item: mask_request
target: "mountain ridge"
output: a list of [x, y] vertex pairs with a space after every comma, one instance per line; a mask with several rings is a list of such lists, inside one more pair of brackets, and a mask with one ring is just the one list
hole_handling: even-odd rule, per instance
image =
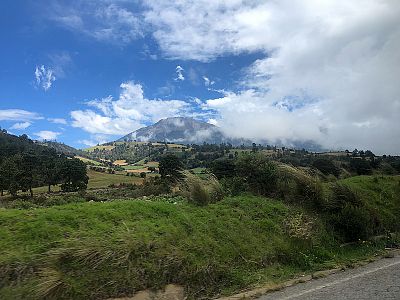
[[204, 142], [216, 144], [237, 142], [236, 143], [244, 141], [243, 139], [233, 139], [226, 136], [217, 126], [188, 117], [171, 117], [160, 120], [154, 124], [149, 126], [143, 127], [124, 136], [117, 140], [117, 142], [131, 142], [135, 141], [142, 142], [172, 142], [184, 144], [200, 143], [204, 143]]

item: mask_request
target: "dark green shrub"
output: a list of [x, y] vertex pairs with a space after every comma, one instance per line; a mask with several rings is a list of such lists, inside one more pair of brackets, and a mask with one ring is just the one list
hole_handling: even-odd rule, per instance
[[366, 208], [354, 206], [350, 204], [348, 204], [336, 214], [333, 214], [331, 220], [333, 226], [336, 232], [346, 241], [350, 241], [365, 240], [370, 237], [373, 232], [373, 224], [370, 212]]
[[371, 236], [380, 223], [378, 217], [373, 215], [357, 193], [356, 193], [349, 187], [345, 185], [336, 183], [331, 188], [331, 195], [326, 203], [324, 208], [326, 213], [328, 214], [327, 219], [330, 224], [337, 234], [345, 240], [343, 241], [349, 241], [364, 240]]
[[270, 195], [276, 193], [277, 184], [278, 178], [278, 174], [276, 164], [268, 159], [266, 156], [260, 153], [253, 153], [249, 154], [246, 154], [239, 157], [236, 163], [236, 171], [237, 175], [243, 178], [248, 186], [251, 192], [255, 194], [262, 195]]
[[346, 205], [350, 205], [358, 207], [364, 206], [362, 199], [350, 188], [347, 185], [336, 183], [331, 186], [331, 195], [328, 200], [325, 204], [325, 210], [332, 212], [340, 212]]
[[370, 175], [372, 172], [372, 168], [370, 162], [368, 161], [364, 158], [352, 158], [350, 161], [350, 169], [355, 172], [359, 175]]
[[298, 182], [297, 181], [296, 190], [296, 194], [302, 201], [304, 203], [314, 208], [321, 208], [323, 204], [323, 189], [322, 185], [320, 181], [316, 179], [312, 179], [308, 181]]
[[196, 205], [203, 206], [208, 205], [211, 201], [211, 199], [209, 194], [205, 188], [201, 184], [199, 181], [195, 181], [191, 183], [190, 190], [190, 195], [189, 202], [190, 202]]
[[319, 158], [314, 161], [312, 165], [314, 167], [320, 171], [325, 175], [329, 175], [331, 174], [337, 177], [340, 175], [340, 170], [332, 161], [332, 160], [325, 158]]
[[232, 159], [216, 159], [211, 165], [211, 171], [218, 179], [225, 178], [229, 178], [235, 176], [235, 161]]
[[249, 190], [249, 188], [245, 181], [240, 177], [237, 176], [228, 178], [227, 177], [220, 179], [220, 182], [225, 193], [232, 196], [236, 196], [240, 194]]

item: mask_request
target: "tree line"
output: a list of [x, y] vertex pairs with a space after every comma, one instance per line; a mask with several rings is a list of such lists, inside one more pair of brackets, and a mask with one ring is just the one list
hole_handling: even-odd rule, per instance
[[82, 161], [66, 155], [58, 153], [54, 149], [36, 144], [25, 135], [19, 137], [8, 134], [5, 130], [0, 130], [0, 192], [2, 196], [4, 191], [8, 191], [11, 195], [16, 196], [19, 191], [28, 192], [33, 196], [32, 188], [47, 185], [49, 193], [51, 190], [51, 186], [60, 185], [62, 191], [68, 192], [82, 190], [87, 188], [88, 178], [86, 170], [86, 166]]

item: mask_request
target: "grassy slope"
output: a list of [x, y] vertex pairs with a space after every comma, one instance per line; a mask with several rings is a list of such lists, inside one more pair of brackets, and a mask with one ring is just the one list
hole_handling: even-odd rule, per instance
[[[259, 197], [244, 196], [227, 199], [203, 208], [195, 207], [188, 204], [172, 204], [165, 202], [133, 201], [118, 201], [103, 203], [70, 204], [62, 206], [32, 210], [1, 210], [0, 216], [0, 299], [41, 298], [45, 296], [60, 299], [96, 299], [116, 296], [129, 295], [136, 291], [150, 287], [160, 287], [170, 282], [184, 284], [192, 298], [237, 290], [266, 280], [274, 282], [286, 279], [295, 273], [318, 269], [372, 253], [378, 246], [355, 246], [351, 248], [340, 248], [325, 231], [320, 221], [314, 219], [313, 236], [311, 240], [290, 238], [284, 228], [285, 220], [296, 215], [299, 211], [278, 201]], [[12, 281], [17, 286], [9, 286]]]
[[75, 158], [77, 158], [85, 163], [89, 163], [89, 164], [97, 166], [101, 166], [102, 164], [100, 162], [90, 159], [80, 156], [75, 156]]
[[338, 181], [348, 186], [359, 194], [361, 198], [367, 201], [367, 205], [373, 209], [378, 214], [382, 216], [381, 219], [384, 227], [394, 227], [389, 225], [398, 224], [398, 229], [400, 230], [399, 218], [400, 216], [400, 176], [357, 176]]
[[94, 170], [88, 170], [89, 181], [88, 186], [89, 189], [92, 189], [108, 187], [111, 184], [130, 183], [134, 183], [138, 184], [143, 182], [143, 179], [136, 177], [127, 176], [120, 174], [111, 174], [93, 171]]

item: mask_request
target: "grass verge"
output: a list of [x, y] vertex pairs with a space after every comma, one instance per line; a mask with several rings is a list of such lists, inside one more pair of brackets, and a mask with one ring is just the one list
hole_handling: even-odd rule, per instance
[[226, 198], [220, 202], [203, 207], [195, 207], [184, 202], [158, 201], [116, 201], [104, 203], [81, 203], [30, 210], [4, 209], [0, 211], [0, 299], [99, 299], [118, 296], [127, 296], [147, 288], [159, 288], [169, 283], [183, 284], [190, 298], [196, 299], [207, 298], [222, 294], [228, 294], [265, 281], [278, 282], [288, 279], [297, 274], [331, 267], [371, 255], [385, 247], [381, 242], [372, 243], [368, 242], [341, 247], [318, 218], [299, 209], [268, 198], [249, 196]]

